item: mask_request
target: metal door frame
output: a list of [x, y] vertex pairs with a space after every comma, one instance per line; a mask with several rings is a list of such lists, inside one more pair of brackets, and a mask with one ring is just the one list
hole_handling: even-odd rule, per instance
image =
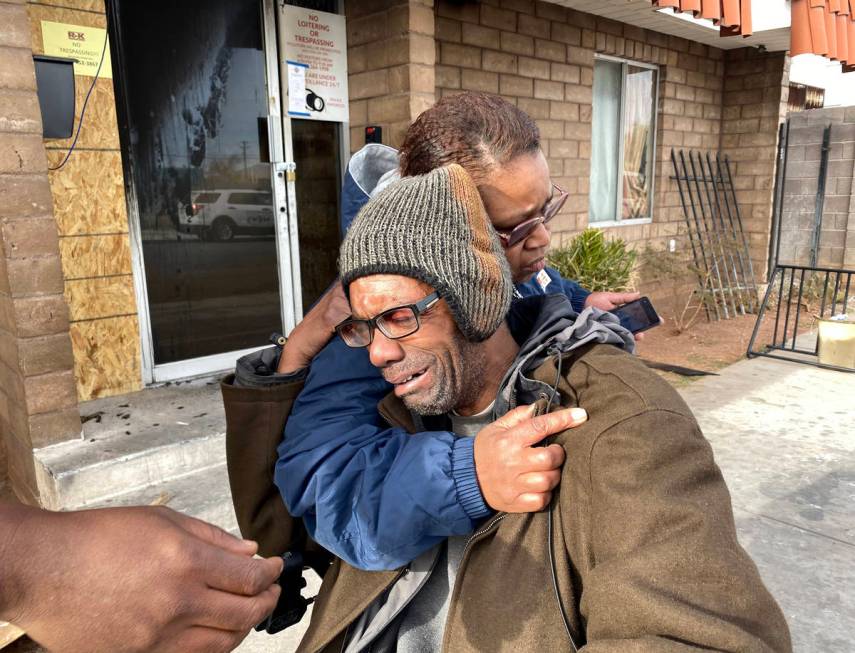
[[[267, 58], [268, 78], [272, 95], [274, 84], [277, 97], [276, 108], [281, 118], [280, 138], [274, 138], [274, 134], [270, 133], [271, 159], [275, 162], [273, 183], [282, 186], [284, 181], [285, 203], [277, 206], [274, 212], [277, 218], [276, 235], [278, 260], [282, 269], [280, 273], [280, 295], [283, 299], [283, 331], [287, 336], [303, 317], [302, 289], [300, 263], [298, 216], [296, 197], [296, 180], [298, 172], [293, 152], [292, 119], [287, 111], [282, 111], [283, 100], [287, 95], [287, 80], [280, 75], [279, 61], [280, 45], [278, 27], [278, 7], [285, 4], [285, 0], [263, 0], [265, 53]], [[337, 122], [339, 146], [339, 171], [338, 188], [341, 189], [350, 156], [350, 135], [349, 122]], [[336, 0], [336, 13], [344, 15], [344, 0]], [[282, 261], [290, 261], [290, 271], [283, 265]], [[284, 299], [287, 295], [293, 303], [286, 305]], [[281, 147], [274, 156], [274, 143]]]
[[289, 334], [302, 316], [301, 293], [296, 292], [301, 286], [295, 191], [295, 180], [296, 166], [294, 162], [291, 138], [291, 122], [287, 113], [282, 111], [282, 100], [284, 93], [281, 83], [279, 65], [279, 44], [276, 0], [262, 0], [263, 36], [268, 86], [268, 120], [271, 166], [271, 185], [274, 201], [274, 217], [282, 327], [284, 334]]

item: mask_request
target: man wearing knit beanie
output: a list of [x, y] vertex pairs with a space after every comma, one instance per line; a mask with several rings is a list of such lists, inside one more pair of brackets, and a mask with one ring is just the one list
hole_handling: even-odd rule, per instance
[[[490, 227], [474, 185], [462, 169], [454, 165], [397, 183], [368, 202], [357, 217], [341, 247], [340, 269], [353, 314], [336, 329], [350, 347], [368, 347], [371, 361], [395, 389], [378, 407], [387, 425], [417, 431], [450, 429], [463, 441], [474, 441], [475, 468], [457, 492], [478, 491], [479, 447], [485, 425], [517, 404], [534, 404], [535, 410], [584, 405], [592, 418], [577, 428], [556, 434], [553, 445], [530, 450], [545, 470], [554, 468], [554, 449], [563, 447], [568, 455], [560, 474], [560, 491], [545, 511], [491, 516], [470, 536], [450, 536], [398, 571], [364, 572], [337, 558], [327, 572], [299, 653], [397, 653], [577, 650], [584, 645], [602, 652], [686, 650], [791, 652], [787, 623], [746, 553], [738, 544], [728, 492], [710, 449], [688, 408], [668, 384], [619, 347], [631, 339], [609, 315], [576, 314], [564, 295], [532, 297], [510, 305], [511, 280], [497, 237]], [[386, 490], [380, 504], [414, 501], [405, 483]], [[453, 448], [452, 468], [466, 462]]]
[[[415, 340], [436, 329], [443, 352], [431, 354], [419, 349], [399, 362], [386, 357], [379, 345], [371, 347], [372, 359], [409, 408], [423, 414], [440, 414], [469, 402], [487, 385], [478, 382], [492, 372], [498, 382], [518, 349], [503, 321], [512, 300], [513, 286], [507, 261], [471, 178], [456, 163], [422, 176], [404, 179], [366, 205], [354, 222], [341, 247], [340, 268], [342, 283], [350, 290], [356, 316], [363, 305], [370, 316], [393, 308], [385, 299], [392, 297], [392, 304], [404, 297], [414, 303], [435, 292], [438, 299], [418, 317], [409, 312], [407, 318], [423, 322], [423, 334], [413, 333]], [[483, 343], [491, 339], [501, 343], [505, 354], [500, 360], [486, 360]], [[357, 338], [362, 324], [359, 320], [344, 323], [338, 328], [343, 337]], [[402, 317], [396, 312], [381, 320], [380, 328], [396, 329]], [[392, 350], [402, 351], [401, 345], [393, 344]]]

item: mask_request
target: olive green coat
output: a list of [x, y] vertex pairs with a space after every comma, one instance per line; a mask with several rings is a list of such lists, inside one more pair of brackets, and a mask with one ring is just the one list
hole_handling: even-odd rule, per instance
[[[634, 653], [708, 650], [750, 652], [791, 652], [789, 632], [782, 613], [764, 585], [754, 564], [737, 541], [729, 494], [709, 446], [690, 411], [675, 391], [636, 359], [611, 346], [594, 345], [564, 364], [559, 386], [565, 405], [584, 406], [590, 420], [553, 438], [568, 452], [553, 513], [552, 538], [555, 578], [574, 641], [585, 653]], [[550, 561], [547, 512], [499, 515], [487, 521], [470, 540], [457, 576], [446, 625], [443, 650], [450, 653], [550, 651], [572, 650], [557, 598]], [[362, 572], [337, 559], [326, 572], [307, 632], [298, 653], [340, 652], [347, 627], [405, 571]], [[408, 411], [391, 395], [379, 407], [388, 424], [415, 429]], [[551, 385], [558, 374], [553, 360], [542, 365], [533, 376]]]

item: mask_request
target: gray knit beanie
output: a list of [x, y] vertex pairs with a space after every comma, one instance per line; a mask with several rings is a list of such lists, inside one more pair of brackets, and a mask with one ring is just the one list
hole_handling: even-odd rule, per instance
[[509, 266], [500, 243], [483, 206], [476, 186], [468, 174], [456, 163], [422, 175], [401, 179], [368, 201], [353, 221], [341, 246], [339, 263], [341, 279], [346, 290], [351, 282], [359, 278], [376, 274], [397, 274], [417, 279], [431, 285], [447, 303], [460, 331], [469, 341], [480, 342], [493, 335], [504, 319], [511, 303], [513, 288]]

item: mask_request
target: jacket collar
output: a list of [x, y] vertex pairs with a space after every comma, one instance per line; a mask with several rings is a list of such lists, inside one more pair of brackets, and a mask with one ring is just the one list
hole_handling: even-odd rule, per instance
[[415, 433], [417, 430], [414, 417], [399, 398], [395, 396], [394, 392], [391, 392], [382, 399], [378, 405], [378, 412], [388, 424], [395, 426], [399, 426], [405, 429], [410, 433]]
[[[598, 343], [619, 345], [629, 352], [634, 352], [634, 341], [631, 333], [622, 327], [614, 315], [592, 308], [585, 309], [581, 314], [576, 313], [566, 296], [557, 294], [533, 296], [514, 301], [506, 319], [512, 335], [520, 346], [520, 351], [501, 382], [493, 413], [495, 419], [521, 403], [533, 403], [540, 398], [546, 398], [553, 402], [560, 401], [556, 388], [534, 377], [533, 372], [552, 356], [568, 354], [590, 344]], [[388, 423], [404, 427], [411, 433], [426, 430], [446, 430], [449, 424], [441, 415], [438, 419], [414, 416], [394, 394], [390, 393], [379, 403], [378, 410]]]
[[556, 404], [560, 399], [554, 382], [550, 385], [533, 377], [533, 372], [551, 357], [563, 358], [587, 345], [596, 343], [617, 345], [630, 352], [634, 352], [634, 340], [631, 333], [621, 326], [616, 316], [595, 308], [588, 308], [577, 314], [565, 295], [542, 295], [527, 298], [514, 302], [507, 319], [509, 327], [520, 346], [520, 351], [501, 383], [494, 407], [494, 417], [499, 417], [520, 403], [532, 403], [543, 397]]

